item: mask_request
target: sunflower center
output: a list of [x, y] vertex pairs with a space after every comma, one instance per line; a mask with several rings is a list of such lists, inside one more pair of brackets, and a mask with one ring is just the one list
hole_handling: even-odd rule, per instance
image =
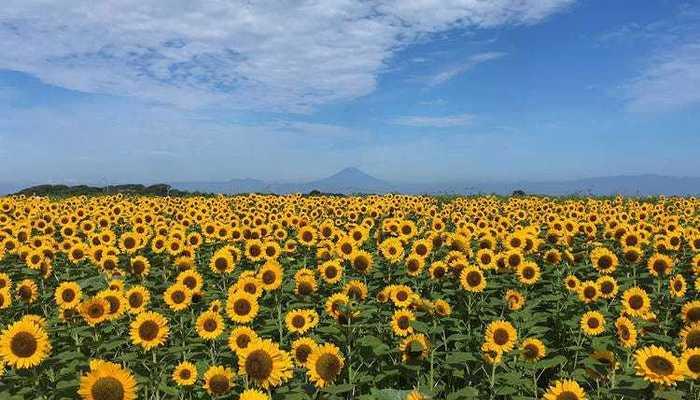
[[160, 328], [158, 324], [154, 321], [145, 321], [140, 325], [138, 330], [139, 336], [142, 340], [149, 341], [155, 339], [158, 335]]
[[401, 301], [402, 302], [407, 300], [408, 298], [408, 293], [404, 291], [398, 291], [396, 295], [397, 300]]
[[668, 375], [674, 373], [674, 367], [672, 363], [664, 357], [658, 356], [651, 356], [646, 361], [646, 365], [650, 370], [656, 374], [661, 375]]
[[523, 276], [527, 279], [531, 279], [534, 277], [535, 273], [534, 269], [530, 268], [525, 268], [523, 271]]
[[234, 302], [234, 311], [235, 311], [237, 315], [246, 315], [250, 313], [251, 309], [251, 304], [246, 300], [244, 299], [240, 299]]
[[321, 378], [327, 381], [334, 379], [339, 373], [341, 369], [341, 364], [340, 359], [336, 356], [332, 354], [322, 354], [316, 362], [316, 371]]
[[191, 376], [191, 371], [188, 369], [182, 369], [179, 374], [180, 378], [185, 380], [190, 378]]
[[661, 260], [656, 260], [653, 264], [653, 269], [658, 273], [664, 273], [667, 268], [665, 261]]
[[124, 242], [125, 248], [130, 249], [134, 247], [135, 245], [135, 240], [131, 238], [126, 238], [126, 240]]
[[306, 345], [301, 345], [296, 349], [295, 354], [296, 359], [303, 363], [305, 363], [306, 362], [311, 351], [311, 350], [310, 346]]
[[104, 298], [108, 301], [108, 302], [110, 306], [110, 311], [109, 309], [110, 314], [113, 314], [117, 312], [120, 304], [119, 301], [116, 297], [112, 296], [108, 296]]
[[251, 256], [256, 257], [260, 255], [261, 251], [261, 249], [260, 248], [256, 246], [252, 246], [250, 249], [250, 252]]
[[539, 353], [537, 346], [536, 346], [532, 344], [529, 344], [524, 347], [524, 354], [525, 358], [531, 359], [536, 357]]
[[607, 295], [608, 294], [612, 293], [614, 288], [613, 284], [610, 282], [603, 282], [601, 286], [601, 292], [602, 292]]
[[607, 269], [611, 267], [612, 265], [612, 261], [610, 257], [608, 256], [603, 256], [598, 260], [598, 264], [599, 268], [603, 269]]
[[587, 324], [589, 328], [594, 329], [598, 328], [600, 325], [600, 323], [597, 318], [590, 318], [589, 320], [588, 318]]
[[509, 340], [509, 334], [507, 330], [500, 328], [495, 330], [493, 337], [496, 344], [501, 345], [501, 346], [506, 344]]
[[251, 339], [248, 335], [242, 334], [243, 335], [239, 335], [236, 339], [236, 345], [240, 348], [242, 349], [247, 347], [247, 346], [251, 340]]
[[194, 277], [190, 276], [188, 276], [183, 279], [183, 284], [188, 287], [188, 288], [193, 289], [197, 286], [197, 281]]
[[212, 393], [216, 395], [220, 395], [228, 392], [230, 386], [228, 377], [218, 374], [220, 375], [215, 375], [210, 379], [209, 384], [210, 389]]
[[255, 350], [247, 356], [245, 364], [245, 370], [247, 375], [253, 379], [258, 380], [263, 380], [268, 378], [273, 370], [273, 360], [267, 352], [263, 350]]
[[274, 283], [276, 279], [276, 275], [275, 272], [271, 271], [267, 270], [269, 271], [265, 271], [262, 275], [262, 281], [266, 284], [268, 285]]
[[227, 269], [228, 265], [227, 260], [223, 258], [217, 258], [215, 261], [215, 268], [219, 271], [223, 271]]
[[32, 290], [27, 286], [21, 286], [19, 290], [19, 296], [23, 299], [21, 300], [28, 301], [32, 296]]
[[325, 273], [326, 277], [331, 279], [336, 277], [338, 273], [338, 272], [336, 268], [331, 266], [331, 267], [326, 268], [326, 269]]
[[691, 348], [700, 347], [700, 329], [695, 329], [690, 331], [686, 337], [686, 344], [688, 348]]
[[145, 264], [141, 261], [137, 261], [132, 264], [132, 266], [133, 272], [138, 275], [142, 274], [145, 270]]
[[556, 400], [580, 400], [579, 396], [576, 394], [570, 391], [564, 391], [557, 395]]
[[91, 395], [96, 400], [120, 400], [124, 399], [124, 388], [118, 379], [111, 377], [102, 377], [96, 380], [91, 389]]
[[696, 374], [700, 373], [700, 355], [694, 355], [690, 357], [689, 358], [687, 362], [687, 366], [690, 371]]
[[295, 315], [292, 319], [292, 326], [299, 329], [305, 326], [306, 320], [303, 316], [299, 315]]
[[25, 358], [32, 356], [36, 351], [38, 347], [38, 342], [36, 338], [31, 334], [27, 332], [19, 332], [12, 337], [11, 341], [10, 346], [12, 353], [18, 357]]
[[595, 287], [589, 286], [585, 288], [584, 289], [584, 294], [585, 298], [590, 298], [588, 299], [595, 297], [596, 291]]
[[481, 276], [478, 272], [474, 271], [470, 271], [467, 275], [466, 279], [469, 285], [470, 286], [474, 287], [480, 285], [482, 280]]
[[619, 329], [619, 333], [622, 339], [624, 340], [628, 340], [631, 338], [631, 334], [629, 329], [628, 327], [623, 325]]
[[689, 310], [687, 314], [687, 318], [692, 322], [695, 322], [700, 321], [700, 307], [694, 307]]
[[312, 285], [310, 283], [306, 282], [301, 282], [300, 284], [299, 282], [298, 290], [299, 294], [303, 295], [307, 295], [311, 293], [312, 293], [313, 289]]
[[217, 329], [218, 325], [215, 319], [206, 319], [203, 325], [204, 330], [208, 332], [213, 332]]
[[96, 318], [101, 317], [104, 313], [104, 309], [101, 304], [92, 304], [88, 309], [88, 315], [92, 318]]
[[400, 329], [408, 329], [408, 328], [410, 324], [409, 318], [405, 316], [398, 317], [397, 324]]
[[445, 274], [445, 270], [442, 268], [436, 268], [434, 271], [434, 276], [438, 278], [442, 278]]
[[178, 291], [174, 291], [171, 296], [171, 300], [176, 304], [184, 303], [186, 295], [180, 290], [176, 290]]
[[141, 306], [143, 302], [143, 298], [141, 294], [139, 293], [132, 293], [128, 298], [129, 305], [133, 308], [137, 308]]
[[67, 289], [63, 291], [61, 296], [63, 301], [68, 302], [70, 302], [74, 300], [75, 298], [75, 292], [71, 289]]
[[638, 295], [631, 296], [628, 302], [631, 308], [635, 310], [639, 310], [643, 307], [644, 301], [642, 297]]

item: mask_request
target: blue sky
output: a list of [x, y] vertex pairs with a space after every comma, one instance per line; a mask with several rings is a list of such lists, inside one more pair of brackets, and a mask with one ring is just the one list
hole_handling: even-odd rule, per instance
[[5, 0], [0, 11], [0, 176], [0, 182], [83, 182], [98, 183], [215, 180], [248, 177], [279, 181], [320, 178], [352, 165], [383, 179], [419, 182], [432, 181], [543, 180], [644, 173], [698, 176], [700, 161], [700, 1], [453, 0], [351, 1], [170, 2], [166, 9], [158, 0], [105, 1], [96, 6], [90, 1]]

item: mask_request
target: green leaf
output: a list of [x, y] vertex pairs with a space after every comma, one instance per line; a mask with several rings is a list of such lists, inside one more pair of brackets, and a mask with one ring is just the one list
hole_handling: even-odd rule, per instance
[[447, 395], [446, 400], [453, 400], [472, 399], [478, 397], [479, 391], [475, 388], [468, 386]]

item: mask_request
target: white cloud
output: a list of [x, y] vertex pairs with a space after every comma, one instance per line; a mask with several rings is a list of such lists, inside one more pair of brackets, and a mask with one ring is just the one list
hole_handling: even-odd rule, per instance
[[506, 55], [504, 52], [487, 52], [477, 54], [470, 57], [464, 62], [458, 65], [452, 66], [437, 73], [427, 79], [428, 86], [437, 86], [444, 83], [482, 63], [500, 58]]
[[254, 1], [207, 1], [173, 0], [166, 3], [156, 0], [108, 0], [97, 2], [90, 0], [4, 0], [0, 14], [0, 68], [15, 70], [31, 74], [50, 84], [83, 92], [128, 96], [190, 108], [213, 105], [230, 108], [301, 112], [308, 112], [318, 105], [355, 98], [373, 92], [378, 74], [386, 68], [386, 62], [396, 50], [429, 33], [455, 28], [485, 28], [508, 24], [533, 24], [571, 4], [574, 0], [396, 0]]
[[685, 44], [664, 52], [653, 60], [647, 68], [637, 78], [625, 85], [624, 91], [628, 101], [627, 107], [631, 111], [643, 112], [666, 111], [679, 109], [700, 104], [700, 43]]
[[416, 127], [444, 128], [459, 127], [463, 127], [471, 125], [474, 119], [473, 114], [461, 114], [438, 117], [426, 116], [400, 116], [390, 121], [392, 124], [405, 126]]

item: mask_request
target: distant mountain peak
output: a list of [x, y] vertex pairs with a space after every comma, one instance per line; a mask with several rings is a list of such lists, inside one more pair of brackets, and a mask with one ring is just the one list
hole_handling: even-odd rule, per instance
[[316, 182], [335, 182], [347, 185], [383, 184], [387, 183], [382, 180], [368, 174], [355, 167], [347, 167], [334, 174], [329, 177], [322, 179]]

